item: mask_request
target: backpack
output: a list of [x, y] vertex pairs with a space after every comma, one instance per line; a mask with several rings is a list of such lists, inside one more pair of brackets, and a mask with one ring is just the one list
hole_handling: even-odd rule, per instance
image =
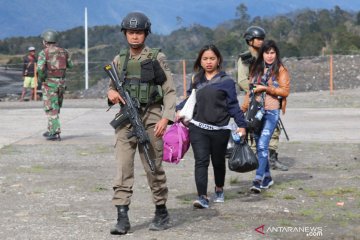
[[166, 131], [163, 137], [163, 161], [167, 162], [172, 163], [178, 164], [185, 154], [189, 148], [190, 147], [190, 143], [189, 132], [188, 128], [180, 122], [176, 122], [170, 126]]

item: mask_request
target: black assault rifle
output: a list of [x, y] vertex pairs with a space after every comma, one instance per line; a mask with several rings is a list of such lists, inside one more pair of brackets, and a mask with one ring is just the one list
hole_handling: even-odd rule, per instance
[[[128, 139], [134, 136], [138, 139], [139, 144], [143, 147], [145, 157], [149, 165], [151, 172], [154, 173], [155, 171], [155, 165], [154, 160], [150, 159], [149, 152], [150, 139], [146, 131], [139, 114], [138, 109], [140, 109], [140, 104], [138, 100], [130, 96], [123, 86], [126, 69], [122, 70], [120, 78], [118, 76], [114, 62], [105, 66], [104, 69], [116, 87], [117, 90], [126, 103], [127, 104], [121, 104], [121, 111], [115, 118], [112, 122], [111, 125], [115, 128], [126, 121], [130, 122], [133, 128], [132, 132], [128, 135]], [[118, 122], [121, 124], [117, 125], [112, 124], [114, 122]], [[121, 119], [120, 121], [117, 119]]]
[[286, 137], [287, 141], [289, 141], [289, 137], [286, 131], [282, 121], [280, 117], [279, 119], [278, 124], [279, 129], [284, 131], [284, 133]]

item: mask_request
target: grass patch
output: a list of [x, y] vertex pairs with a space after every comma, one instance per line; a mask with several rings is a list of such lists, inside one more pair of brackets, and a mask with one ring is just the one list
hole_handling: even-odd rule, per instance
[[9, 155], [21, 153], [20, 152], [19, 150], [14, 148], [12, 145], [7, 145], [9, 146], [5, 146], [0, 150], [0, 154], [2, 154]]
[[276, 194], [274, 191], [264, 191], [262, 194], [263, 197], [266, 198], [274, 198]]
[[296, 188], [303, 185], [303, 181], [299, 180], [293, 180], [295, 181], [290, 181], [284, 182], [277, 184], [276, 184], [272, 187], [279, 190], [283, 190], [291, 188]]
[[291, 221], [284, 219], [280, 219], [282, 220], [278, 221], [278, 225], [281, 226], [293, 226], [292, 222], [289, 222]]
[[338, 213], [333, 215], [332, 218], [337, 221], [341, 222], [341, 221], [345, 222], [352, 221], [356, 221], [360, 220], [360, 215], [359, 213], [355, 213], [351, 211], [343, 211], [345, 212]]
[[320, 213], [318, 213], [313, 216], [313, 220], [316, 222], [318, 222], [322, 221], [322, 220], [324, 216], [324, 214]]
[[238, 193], [234, 192], [225, 192], [224, 196], [225, 200], [229, 200], [238, 198]]
[[97, 145], [90, 148], [81, 148], [76, 151], [78, 156], [87, 156], [91, 155], [102, 154], [111, 153], [111, 151], [109, 147], [104, 145]]
[[288, 200], [292, 200], [296, 199], [296, 197], [292, 195], [285, 195], [284, 194], [283, 199]]
[[304, 189], [304, 192], [310, 197], [319, 197], [319, 192], [314, 190], [306, 189]]
[[93, 188], [92, 191], [93, 192], [98, 192], [107, 191], [108, 189], [108, 188], [100, 186], [97, 186]]
[[235, 224], [233, 225], [234, 227], [235, 228], [239, 230], [242, 230], [243, 231], [247, 229], [249, 227], [245, 224], [237, 222], [239, 221], [234, 221]]
[[30, 172], [33, 173], [41, 173], [45, 171], [44, 167], [39, 165], [34, 165], [36, 166], [32, 166], [30, 169]]
[[317, 213], [316, 212], [314, 209], [308, 208], [307, 209], [303, 209], [299, 211], [299, 213], [300, 215], [308, 217], [309, 216], [313, 216]]
[[17, 169], [18, 172], [27, 173], [41, 173], [45, 172], [45, 168], [43, 166], [39, 165], [33, 165], [35, 166], [31, 166], [27, 167], [21, 166], [18, 168]]
[[189, 196], [184, 196], [186, 197], [181, 198], [181, 204], [187, 205], [192, 204], [193, 199]]
[[322, 194], [326, 196], [341, 196], [352, 193], [358, 193], [358, 190], [354, 188], [348, 187], [343, 188], [341, 187], [337, 187], [339, 188], [330, 189], [322, 191]]
[[41, 194], [45, 193], [45, 190], [43, 189], [36, 189], [30, 193], [35, 194]]
[[112, 153], [112, 152], [108, 146], [102, 145], [97, 145], [95, 149], [94, 153], [98, 154], [107, 153]]
[[235, 177], [231, 176], [229, 182], [230, 185], [235, 185], [239, 183], [241, 181], [237, 178], [239, 177]]
[[348, 210], [345, 214], [345, 217], [351, 220], [360, 220], [360, 213], [356, 213], [349, 211]]
[[324, 214], [321, 213], [316, 210], [309, 208], [305, 209], [303, 209], [299, 211], [300, 215], [307, 217], [309, 217], [315, 222], [319, 222], [323, 219], [324, 215]]

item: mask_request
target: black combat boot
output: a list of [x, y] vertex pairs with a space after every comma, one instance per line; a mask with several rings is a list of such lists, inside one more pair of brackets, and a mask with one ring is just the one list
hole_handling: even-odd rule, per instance
[[111, 234], [116, 235], [122, 235], [127, 233], [130, 229], [130, 224], [127, 212], [129, 211], [128, 205], [117, 205], [117, 212], [118, 214], [117, 223], [114, 228], [113, 227], [110, 231]]
[[171, 227], [169, 214], [165, 205], [157, 205], [156, 207], [155, 216], [149, 226], [149, 230], [155, 231], [159, 231], [167, 229]]
[[269, 155], [270, 153], [269, 159], [269, 163], [272, 170], [288, 171], [288, 167], [281, 163], [278, 159], [278, 153], [274, 150], [269, 150]]
[[[54, 133], [56, 134], [48, 134], [48, 137], [47, 135], [46, 140], [53, 141], [61, 141], [60, 134], [58, 133]], [[45, 134], [44, 132], [43, 136]]]

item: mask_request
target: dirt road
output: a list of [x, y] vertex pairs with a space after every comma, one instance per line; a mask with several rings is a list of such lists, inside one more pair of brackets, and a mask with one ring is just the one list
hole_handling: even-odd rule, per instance
[[[47, 123], [39, 102], [0, 102], [0, 239], [165, 239], [350, 239], [359, 239], [360, 233], [360, 131], [359, 127], [360, 113], [359, 100], [355, 100], [350, 93], [340, 92], [331, 97], [324, 93], [319, 101], [313, 99], [320, 94], [293, 94], [286, 116], [282, 118], [290, 138], [289, 143], [282, 137], [279, 152], [280, 159], [291, 168], [288, 172], [273, 171], [275, 186], [259, 195], [250, 194], [249, 189], [254, 172], [243, 174], [227, 171], [224, 204], [212, 204], [209, 210], [193, 210], [192, 203], [196, 196], [193, 171], [194, 161], [191, 148], [179, 165], [164, 164], [168, 176], [169, 194], [168, 206], [174, 228], [161, 232], [150, 232], [147, 228], [153, 216], [154, 208], [141, 164], [137, 157], [134, 193], [130, 209], [131, 233], [124, 236], [110, 236], [109, 230], [115, 222], [116, 210], [111, 204], [112, 182], [115, 172], [115, 163], [113, 153], [113, 131], [108, 123], [116, 112], [105, 112], [105, 100], [65, 100], [61, 115], [63, 130], [63, 142], [46, 142], [41, 135]], [[209, 193], [213, 192], [213, 172], [209, 168]], [[338, 106], [348, 106], [344, 110]]]

